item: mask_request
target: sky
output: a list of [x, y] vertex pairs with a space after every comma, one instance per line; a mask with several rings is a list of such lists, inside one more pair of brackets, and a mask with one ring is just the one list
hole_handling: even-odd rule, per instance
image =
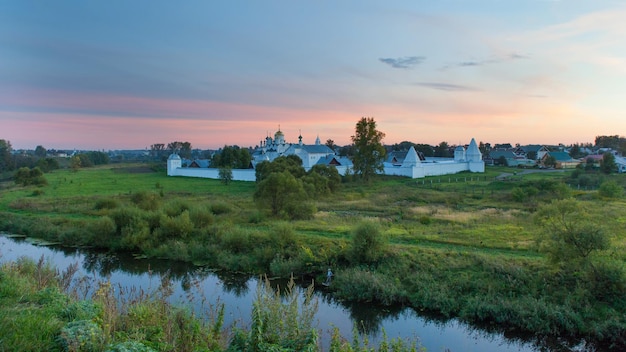
[[50, 149], [149, 149], [152, 144], [186, 140], [199, 149], [219, 148], [225, 145], [254, 146], [280, 129], [288, 142], [297, 142], [300, 134], [305, 144], [331, 139], [338, 145], [349, 145], [357, 122], [363, 117], [373, 117], [379, 130], [385, 133], [384, 143], [467, 144], [472, 138], [487, 143], [553, 144], [592, 143], [597, 135], [626, 135], [626, 2], [619, 0], [537, 0], [277, 1], [141, 0], [75, 1], [11, 0], [0, 2], [0, 138], [10, 141], [14, 149], [34, 149], [38, 144]]

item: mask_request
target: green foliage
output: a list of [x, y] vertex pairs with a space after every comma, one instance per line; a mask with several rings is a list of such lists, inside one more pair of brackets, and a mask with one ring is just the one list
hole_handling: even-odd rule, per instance
[[179, 215], [186, 211], [190, 211], [191, 207], [187, 201], [180, 199], [174, 199], [174, 200], [167, 202], [163, 208], [164, 213], [168, 216], [170, 217], [174, 217]]
[[66, 326], [62, 328], [59, 338], [59, 342], [64, 351], [100, 351], [104, 343], [104, 337], [103, 332], [99, 325], [90, 320], [78, 320], [69, 322]]
[[557, 161], [555, 157], [551, 155], [547, 155], [543, 160], [543, 164], [545, 167], [552, 168], [556, 167], [557, 163]]
[[131, 202], [141, 209], [146, 210], [155, 210], [159, 208], [160, 204], [160, 197], [157, 193], [145, 191], [146, 190], [142, 190], [132, 194], [130, 198]]
[[222, 169], [228, 170], [229, 169], [248, 169], [252, 160], [251, 154], [248, 149], [237, 146], [224, 146], [222, 149], [213, 155], [211, 163], [211, 166], [215, 168], [220, 168], [220, 173]]
[[600, 163], [600, 169], [602, 173], [608, 174], [615, 173], [617, 170], [617, 165], [615, 161], [615, 157], [611, 152], [607, 152], [603, 154], [603, 157]]
[[97, 200], [94, 207], [95, 210], [114, 209], [120, 206], [120, 202], [115, 199], [111, 198], [103, 198]]
[[126, 341], [124, 342], [111, 344], [107, 346], [105, 352], [155, 352], [157, 351], [147, 346], [140, 342], [134, 341]]
[[159, 229], [159, 235], [158, 237], [164, 240], [169, 240], [178, 239], [183, 240], [188, 239], [191, 235], [194, 229], [194, 225], [190, 218], [189, 211], [183, 211], [180, 215], [173, 217], [164, 216], [161, 220], [161, 225]]
[[230, 184], [233, 178], [232, 170], [229, 166], [223, 167], [225, 166], [219, 168], [219, 177], [221, 181], [224, 185], [226, 185]]
[[[331, 166], [316, 164], [309, 170], [308, 175], [317, 174], [324, 177], [327, 181], [325, 185], [331, 193], [337, 192], [341, 184], [341, 177], [338, 172], [336, 168]], [[322, 193], [326, 193], [324, 190]]]
[[608, 198], [620, 198], [623, 194], [624, 188], [611, 179], [602, 183], [599, 188], [598, 192], [601, 197]]
[[228, 203], [219, 201], [220, 202], [213, 202], [210, 206], [211, 212], [215, 215], [221, 215], [231, 213], [233, 210], [232, 206]]
[[349, 256], [354, 263], [372, 263], [381, 258], [384, 253], [386, 246], [386, 241], [381, 230], [380, 224], [372, 220], [365, 220], [357, 224], [352, 233], [352, 239]]
[[544, 236], [540, 238], [541, 248], [547, 253], [554, 262], [561, 262], [583, 267], [591, 264], [591, 255], [596, 252], [608, 249], [610, 244], [609, 240], [600, 223], [592, 222], [581, 202], [572, 199], [556, 200], [547, 205], [542, 206], [538, 211], [536, 217], [544, 230]]
[[14, 170], [14, 165], [12, 161], [11, 153], [12, 149], [10, 141], [4, 139], [0, 139], [0, 174], [9, 171]]
[[43, 174], [42, 170], [38, 167], [31, 169], [25, 167], [18, 169], [14, 177], [15, 183], [24, 186], [34, 185], [37, 186], [44, 186], [48, 184], [46, 179]]
[[306, 173], [302, 165], [302, 161], [297, 155], [291, 155], [287, 156], [282, 156], [275, 159], [272, 162], [264, 161], [256, 165], [255, 169], [256, 181], [259, 183], [266, 179], [271, 173], [287, 172], [291, 174], [294, 178], [299, 179], [305, 175]]
[[256, 192], [254, 194], [254, 198], [260, 208], [269, 208], [275, 217], [285, 211], [288, 205], [296, 203], [303, 200], [305, 192], [301, 181], [297, 179], [287, 170], [282, 172], [274, 172], [270, 174], [258, 184]]
[[274, 290], [267, 279], [259, 282], [256, 298], [253, 307], [250, 331], [236, 330], [229, 347], [229, 351], [313, 351], [317, 350], [318, 337], [314, 322], [314, 317], [317, 310], [317, 302], [313, 296], [313, 284], [309, 287], [301, 303], [292, 277], [283, 296], [279, 289]]
[[208, 226], [213, 224], [215, 220], [212, 211], [206, 206], [195, 206], [189, 210], [189, 216], [195, 228], [204, 228]]
[[367, 181], [379, 171], [383, 171], [383, 163], [386, 154], [386, 150], [382, 144], [382, 140], [386, 135], [382, 132], [377, 130], [374, 118], [370, 118], [362, 117], [356, 125], [355, 133], [351, 138], [355, 148], [353, 159], [353, 169], [355, 174]]
[[60, 168], [58, 161], [54, 158], [42, 158], [38, 160], [36, 165], [44, 172], [46, 173]]

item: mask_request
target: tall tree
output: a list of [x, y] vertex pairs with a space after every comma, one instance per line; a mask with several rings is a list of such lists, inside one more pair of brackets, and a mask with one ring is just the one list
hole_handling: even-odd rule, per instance
[[0, 173], [12, 170], [14, 169], [14, 164], [12, 161], [11, 153], [12, 149], [11, 144], [8, 140], [0, 139]]
[[336, 146], [334, 141], [331, 139], [327, 139], [326, 143], [324, 144], [328, 147], [334, 151], [337, 146]]
[[35, 150], [35, 156], [39, 157], [40, 158], [45, 158], [47, 154], [47, 150], [43, 147], [44, 146], [38, 145]]
[[615, 161], [615, 157], [611, 152], [607, 152], [603, 154], [603, 157], [600, 163], [600, 169], [603, 173], [608, 174], [610, 174], [617, 171], [617, 166]]
[[191, 156], [191, 151], [192, 147], [190, 143], [191, 142], [185, 142], [176, 141], [168, 143], [167, 148], [171, 153], [177, 153], [183, 158], [190, 158]]
[[434, 156], [437, 157], [450, 157], [451, 155], [450, 151], [449, 150], [449, 146], [447, 142], [443, 141], [439, 144], [439, 145], [434, 148]]
[[361, 176], [363, 180], [368, 180], [379, 171], [383, 171], [383, 163], [386, 153], [385, 149], [382, 143], [382, 140], [386, 134], [378, 130], [377, 131], [375, 119], [371, 117], [363, 117], [356, 123], [355, 134], [351, 137], [354, 147], [353, 165], [354, 173]]

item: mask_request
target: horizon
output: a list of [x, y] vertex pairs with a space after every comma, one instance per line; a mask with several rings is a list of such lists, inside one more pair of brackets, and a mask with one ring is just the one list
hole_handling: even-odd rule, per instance
[[219, 149], [225, 145], [254, 146], [281, 126], [287, 140], [294, 143], [301, 132], [305, 144], [331, 139], [338, 145], [348, 145], [358, 119], [373, 116], [388, 145], [407, 141], [420, 144], [467, 144], [473, 137], [477, 142], [545, 145], [593, 143], [595, 136], [626, 135], [626, 103], [620, 93], [626, 90], [626, 47], [622, 46], [626, 31], [626, 4], [608, 0], [590, 2], [584, 0], [556, 1], [534, 0], [514, 1], [476, 0], [360, 2], [354, 3], [268, 1], [263, 3], [242, 1], [219, 3], [196, 1], [178, 4], [157, 0], [148, 3], [116, 1], [103, 3], [62, 0], [52, 4], [15, 1], [0, 5], [0, 138], [10, 141], [14, 149], [30, 149], [40, 145], [50, 149], [91, 150], [149, 149], [152, 144], [186, 140], [199, 149]]

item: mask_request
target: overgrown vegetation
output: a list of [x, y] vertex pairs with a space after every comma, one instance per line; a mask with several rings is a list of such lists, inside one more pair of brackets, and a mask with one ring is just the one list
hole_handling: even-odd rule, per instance
[[[539, 343], [557, 336], [564, 345], [575, 344], [582, 338], [601, 349], [618, 349], [626, 347], [626, 312], [624, 271], [626, 239], [623, 224], [626, 218], [623, 175], [607, 175], [583, 171], [530, 173], [500, 180], [496, 176], [516, 169], [496, 167], [481, 175], [463, 174], [417, 180], [376, 176], [373, 182], [336, 183], [336, 190], [312, 196], [305, 183], [276, 213], [257, 206], [261, 197], [253, 197], [260, 184], [277, 173], [267, 172], [258, 184], [234, 181], [225, 186], [220, 180], [166, 177], [163, 173], [131, 173], [100, 167], [73, 173], [65, 170], [47, 174], [48, 184], [36, 198], [31, 187], [5, 187], [0, 198], [0, 229], [70, 245], [93, 246], [191, 262], [219, 269], [284, 277], [292, 275], [322, 281], [329, 265], [335, 274], [329, 291], [338, 298], [389, 304], [403, 304], [449, 317], [535, 334]], [[572, 183], [575, 172], [579, 181], [582, 176], [599, 177], [606, 190], [584, 190]], [[295, 168], [289, 171], [288, 175], [298, 180], [311, 176]], [[311, 210], [290, 212], [289, 204], [309, 204]], [[291, 214], [311, 214], [301, 219]]]
[[[290, 280], [285, 292], [273, 288], [268, 280], [260, 281], [249, 327], [234, 325], [224, 327], [224, 306], [220, 304], [213, 305], [200, 298], [189, 295], [187, 305], [175, 306], [168, 302], [173, 292], [172, 283], [167, 276], [161, 276], [159, 286], [150, 291], [137, 291], [132, 288], [116, 287], [105, 281], [96, 283], [75, 276], [77, 268], [74, 264], [60, 274], [42, 258], [36, 263], [28, 259], [22, 258], [14, 262], [0, 264], [0, 339], [2, 350], [13, 351], [182, 351], [315, 351], [321, 349], [314, 317], [317, 310], [317, 302], [313, 296], [313, 286], [309, 287], [302, 300], [296, 292], [294, 280]], [[330, 342], [333, 351], [368, 351], [357, 334], [352, 346], [335, 331]], [[384, 340], [376, 350], [381, 351], [415, 351], [416, 344]], [[199, 298], [202, 302], [202, 313], [198, 314], [189, 308]], [[87, 292], [94, 292], [88, 297]]]

